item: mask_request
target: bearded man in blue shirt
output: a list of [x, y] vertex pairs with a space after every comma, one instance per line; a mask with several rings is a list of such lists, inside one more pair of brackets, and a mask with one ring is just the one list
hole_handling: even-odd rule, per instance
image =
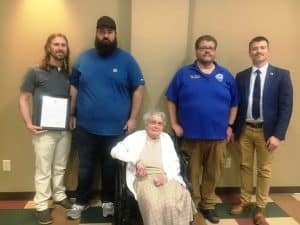
[[74, 133], [76, 148], [78, 152], [80, 164], [79, 163], [78, 185], [76, 191], [76, 202], [71, 210], [68, 211], [67, 216], [72, 219], [76, 219], [80, 218], [82, 211], [88, 207], [89, 203], [89, 192], [93, 179], [97, 161], [99, 158], [101, 169], [101, 198], [104, 218], [114, 214], [114, 181], [116, 162], [110, 155], [110, 150], [119, 139], [126, 132], [131, 132], [135, 129], [137, 117], [139, 112], [142, 100], [144, 87], [144, 81], [142, 73], [139, 66], [133, 57], [125, 51], [117, 47], [117, 35], [115, 22], [111, 17], [103, 16], [98, 19], [96, 28], [95, 47], [84, 52], [79, 56], [72, 69], [71, 84], [71, 110], [72, 114], [71, 123], [71, 128], [76, 128]]

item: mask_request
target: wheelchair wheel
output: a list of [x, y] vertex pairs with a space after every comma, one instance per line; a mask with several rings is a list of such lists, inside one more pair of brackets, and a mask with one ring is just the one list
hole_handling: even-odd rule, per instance
[[117, 225], [129, 225], [129, 218], [127, 214], [128, 214], [126, 209], [127, 201], [127, 191], [126, 178], [125, 180], [126, 174], [125, 176], [126, 170], [126, 164], [122, 162], [119, 162], [116, 170], [115, 183], [115, 202], [114, 206], [115, 206], [114, 220], [114, 224]]

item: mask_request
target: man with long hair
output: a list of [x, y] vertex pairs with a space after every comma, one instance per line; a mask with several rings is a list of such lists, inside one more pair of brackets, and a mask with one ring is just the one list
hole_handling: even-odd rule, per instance
[[[36, 193], [34, 199], [36, 207], [36, 214], [40, 224], [48, 224], [52, 223], [51, 211], [49, 209], [48, 200], [51, 196], [55, 203], [68, 209], [72, 207], [72, 204], [66, 196], [64, 183], [63, 181], [70, 150], [70, 143], [71, 137], [70, 132], [66, 130], [61, 131], [50, 130], [46, 130], [39, 126], [38, 115], [39, 111], [38, 107], [41, 97], [45, 95], [50, 96], [54, 96], [69, 97], [69, 56], [70, 52], [66, 36], [60, 33], [50, 34], [44, 46], [45, 55], [40, 65], [29, 69], [25, 76], [21, 87], [21, 91], [19, 99], [20, 110], [27, 129], [32, 133], [32, 139], [35, 155], [35, 187]], [[32, 97], [32, 118], [30, 115], [30, 100]]]

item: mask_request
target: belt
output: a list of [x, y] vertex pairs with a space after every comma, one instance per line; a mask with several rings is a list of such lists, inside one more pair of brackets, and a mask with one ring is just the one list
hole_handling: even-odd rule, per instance
[[255, 123], [246, 122], [246, 126], [247, 125], [253, 128], [263, 128], [263, 122]]

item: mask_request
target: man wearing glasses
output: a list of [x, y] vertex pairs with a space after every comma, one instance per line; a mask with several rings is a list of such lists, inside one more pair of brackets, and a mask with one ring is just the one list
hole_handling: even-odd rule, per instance
[[[193, 188], [193, 199], [197, 202], [200, 198], [199, 208], [204, 217], [212, 223], [219, 223], [219, 219], [215, 212], [216, 197], [215, 194], [215, 188], [221, 173], [224, 162], [224, 158], [226, 147], [226, 142], [230, 140], [232, 133], [232, 126], [236, 118], [238, 101], [237, 88], [234, 78], [229, 71], [215, 62], [217, 44], [217, 40], [211, 35], [205, 35], [198, 38], [195, 43], [195, 51], [196, 59], [194, 63], [183, 67], [177, 71], [166, 92], [168, 109], [172, 128], [178, 137], [183, 137], [183, 147], [190, 156], [190, 172]], [[200, 187], [200, 180], [201, 166], [203, 166], [201, 188]]]

